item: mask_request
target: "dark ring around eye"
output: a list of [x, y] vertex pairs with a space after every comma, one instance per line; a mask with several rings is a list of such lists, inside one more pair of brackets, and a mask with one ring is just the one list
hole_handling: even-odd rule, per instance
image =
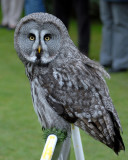
[[36, 38], [34, 34], [32, 33], [31, 32], [28, 36], [28, 38], [32, 41], [34, 41]]
[[51, 34], [46, 34], [44, 37], [44, 39], [45, 41], [49, 41], [51, 38]]

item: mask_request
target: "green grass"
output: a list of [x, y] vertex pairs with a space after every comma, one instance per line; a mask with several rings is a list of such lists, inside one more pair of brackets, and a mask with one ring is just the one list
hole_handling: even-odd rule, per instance
[[[42, 131], [36, 115], [33, 108], [32, 103], [30, 92], [30, 86], [27, 78], [25, 75], [24, 67], [18, 58], [13, 46], [13, 31], [8, 31], [4, 29], [0, 29], [0, 160], [26, 160], [30, 159], [33, 160], [40, 159], [43, 147]], [[126, 146], [126, 151], [119, 154], [119, 156], [116, 156], [113, 151], [104, 145], [94, 140], [82, 131], [81, 131], [83, 146], [84, 151], [86, 160], [128, 160], [128, 154], [127, 150], [128, 146], [128, 110], [128, 73], [121, 73], [119, 74], [112, 74], [111, 79], [107, 81], [112, 99], [120, 118], [123, 129], [123, 135], [124, 142]], [[90, 55], [91, 59], [99, 60], [99, 56], [101, 41], [101, 24], [96, 22], [91, 24], [91, 34]], [[76, 45], [77, 39], [77, 29], [75, 21], [71, 21], [70, 34], [72, 38]], [[71, 160], [75, 160], [74, 152], [72, 146]]]

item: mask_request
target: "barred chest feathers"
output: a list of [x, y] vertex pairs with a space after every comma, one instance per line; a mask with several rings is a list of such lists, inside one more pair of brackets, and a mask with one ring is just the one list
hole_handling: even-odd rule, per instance
[[47, 101], [45, 97], [46, 97], [47, 93], [47, 89], [43, 88], [43, 87], [40, 83], [38, 77], [36, 77], [36, 76], [32, 78], [31, 76], [32, 74], [35, 75], [31, 72], [34, 71], [33, 67], [32, 65], [28, 65], [26, 69], [26, 73], [29, 79], [31, 86], [31, 92], [32, 98], [34, 109], [38, 117], [40, 123], [42, 127], [47, 128], [55, 127], [56, 125], [56, 128], [63, 129], [68, 127], [68, 129], [70, 125], [54, 111], [53, 108], [51, 108]]

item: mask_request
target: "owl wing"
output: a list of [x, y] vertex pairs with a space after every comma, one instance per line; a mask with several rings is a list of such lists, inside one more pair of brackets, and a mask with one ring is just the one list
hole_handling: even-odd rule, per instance
[[111, 100], [107, 86], [103, 77], [103, 76], [108, 74], [96, 63], [92, 61], [85, 61], [81, 60], [83, 61], [73, 62], [74, 63], [64, 65], [55, 69], [53, 67], [53, 72], [51, 73], [49, 79], [47, 76], [47, 80], [50, 79], [49, 84], [52, 84], [47, 86], [48, 93], [46, 98], [51, 107], [61, 116], [66, 120], [71, 123], [73, 123], [88, 133], [94, 138], [100, 141], [105, 144], [111, 148], [117, 153], [121, 150], [124, 150], [124, 145], [122, 139], [120, 135], [120, 129], [121, 127], [119, 119]]

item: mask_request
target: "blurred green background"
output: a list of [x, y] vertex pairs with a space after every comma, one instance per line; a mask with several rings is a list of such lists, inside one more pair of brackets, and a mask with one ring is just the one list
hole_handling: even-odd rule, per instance
[[[41, 127], [39, 123], [36, 115], [33, 108], [30, 91], [30, 86], [27, 78], [25, 75], [24, 65], [20, 62], [14, 49], [13, 42], [14, 31], [10, 31], [5, 29], [0, 29], [0, 160], [29, 160], [27, 159], [35, 160], [40, 159], [44, 144], [43, 140]], [[125, 152], [121, 151], [121, 153], [117, 157], [114, 152], [104, 145], [98, 142], [90, 137], [81, 130], [81, 134], [85, 156], [86, 160], [128, 160], [128, 154], [127, 150], [128, 146], [128, 72], [126, 73], [111, 74], [111, 79], [107, 81], [112, 99], [120, 118], [123, 130], [123, 137], [126, 148]], [[99, 60], [99, 56], [101, 41], [101, 34], [102, 25], [99, 20], [93, 20], [91, 23], [91, 33], [90, 54], [90, 58], [97, 61]], [[77, 25], [75, 19], [72, 19], [70, 25], [69, 33], [75, 44], [77, 45]], [[75, 160], [74, 152], [72, 147], [71, 156], [71, 160]], [[0, 21], [1, 19], [1, 13], [0, 15]]]

